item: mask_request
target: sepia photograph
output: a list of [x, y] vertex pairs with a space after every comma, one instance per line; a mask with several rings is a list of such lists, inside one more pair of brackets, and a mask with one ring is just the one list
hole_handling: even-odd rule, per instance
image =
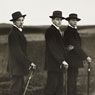
[[0, 5], [0, 95], [95, 95], [95, 46], [95, 15], [94, 11], [95, 7], [95, 0], [5, 0], [1, 0]]

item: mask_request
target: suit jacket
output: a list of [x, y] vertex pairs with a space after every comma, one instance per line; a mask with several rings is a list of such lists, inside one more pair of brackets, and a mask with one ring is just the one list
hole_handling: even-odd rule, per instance
[[74, 49], [68, 52], [68, 54], [66, 58], [66, 60], [69, 64], [70, 67], [78, 68], [79, 67], [83, 67], [83, 60], [86, 59], [87, 56], [83, 50], [82, 51], [81, 44], [81, 39], [77, 30], [78, 29], [73, 28], [69, 26], [68, 26], [65, 31], [64, 33], [64, 37], [63, 40], [64, 38], [64, 43], [67, 48], [69, 44], [70, 45], [73, 45], [74, 47]]
[[29, 66], [31, 62], [32, 61], [28, 60], [26, 51], [27, 49], [27, 45], [26, 38], [25, 38], [23, 33], [18, 30], [20, 29], [17, 29], [17, 28], [13, 26], [13, 27], [10, 32], [8, 38], [9, 52], [8, 64], [7, 68], [8, 72], [12, 75], [23, 75], [27, 74]]
[[65, 51], [62, 37], [58, 29], [56, 28], [54, 27], [56, 26], [51, 25], [47, 30], [45, 34], [46, 45], [45, 56], [45, 69], [49, 71], [60, 71], [61, 70], [62, 62], [63, 61], [65, 60], [65, 55], [66, 51]]

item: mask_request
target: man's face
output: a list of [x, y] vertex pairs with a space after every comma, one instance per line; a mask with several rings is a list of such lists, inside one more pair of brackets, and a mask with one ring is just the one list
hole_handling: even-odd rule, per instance
[[12, 22], [19, 28], [23, 28], [24, 18], [23, 17], [19, 17], [16, 21]]
[[77, 25], [77, 20], [75, 19], [71, 19], [68, 21], [71, 26], [76, 27]]
[[54, 24], [58, 27], [60, 27], [62, 22], [62, 19], [60, 18], [55, 18], [53, 19], [52, 20], [53, 24]]

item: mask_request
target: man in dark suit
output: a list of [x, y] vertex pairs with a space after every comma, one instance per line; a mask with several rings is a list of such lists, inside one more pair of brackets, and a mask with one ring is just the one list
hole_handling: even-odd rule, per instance
[[91, 62], [91, 58], [87, 56], [83, 50], [82, 51], [81, 44], [81, 39], [78, 32], [77, 27], [77, 22], [81, 20], [81, 19], [77, 17], [77, 14], [73, 13], [69, 15], [70, 16], [65, 19], [67, 20], [69, 24], [64, 33], [64, 42], [65, 46], [69, 52], [68, 53], [67, 58], [66, 56], [66, 61], [67, 61], [69, 65], [68, 72], [68, 81], [67, 79], [68, 87], [67, 85], [68, 90], [67, 88], [68, 94], [66, 95], [77, 95], [76, 90], [76, 85], [78, 73], [78, 68], [79, 68], [83, 67], [83, 60], [86, 60], [87, 62]]
[[62, 32], [60, 30], [61, 23], [63, 19], [64, 19], [66, 18], [62, 17], [62, 12], [60, 11], [54, 11], [52, 16], [49, 17], [52, 19], [52, 24], [47, 30], [45, 34], [46, 45], [45, 58], [45, 68], [47, 71], [47, 82], [45, 90], [45, 95], [63, 95], [63, 67], [68, 68], [68, 64], [65, 60], [66, 51], [65, 50], [62, 37]]
[[35, 70], [36, 65], [28, 59], [26, 51], [27, 51], [27, 44], [26, 39], [23, 33], [23, 25], [24, 19], [26, 15], [22, 15], [21, 12], [18, 11], [12, 14], [12, 19], [9, 21], [13, 21], [13, 26], [10, 32], [8, 37], [9, 53], [9, 57], [7, 69], [10, 75], [10, 78], [12, 82], [11, 86], [11, 90], [9, 91], [11, 91], [10, 95], [23, 95], [23, 90], [24, 80], [24, 76], [28, 74], [29, 69], [30, 65], [31, 67], [32, 65]]

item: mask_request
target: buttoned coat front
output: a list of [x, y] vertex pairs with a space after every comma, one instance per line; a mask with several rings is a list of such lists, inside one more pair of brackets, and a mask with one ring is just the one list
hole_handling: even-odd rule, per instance
[[60, 68], [62, 64], [62, 61], [66, 60], [65, 59], [66, 51], [64, 47], [64, 43], [61, 35], [59, 31], [55, 26], [51, 25], [47, 30], [45, 34], [46, 44], [45, 59], [45, 69], [49, 71], [59, 71], [62, 69]]
[[20, 31], [19, 30], [19, 29], [13, 26], [9, 34], [8, 39], [9, 53], [8, 64], [7, 68], [8, 72], [12, 75], [24, 75], [28, 73], [28, 69], [31, 62], [27, 57], [27, 52], [26, 54], [27, 50], [27, 45], [26, 38], [25, 38], [23, 33]]
[[73, 45], [74, 47], [74, 49], [70, 51], [68, 51], [68, 56], [67, 54], [66, 60], [70, 67], [75, 68], [83, 67], [83, 59], [84, 61], [87, 57], [86, 53], [82, 50], [81, 45], [81, 39], [77, 29], [73, 28], [69, 26], [68, 26], [65, 31], [64, 34], [64, 38], [63, 36], [65, 48], [66, 46], [68, 48], [69, 45]]

